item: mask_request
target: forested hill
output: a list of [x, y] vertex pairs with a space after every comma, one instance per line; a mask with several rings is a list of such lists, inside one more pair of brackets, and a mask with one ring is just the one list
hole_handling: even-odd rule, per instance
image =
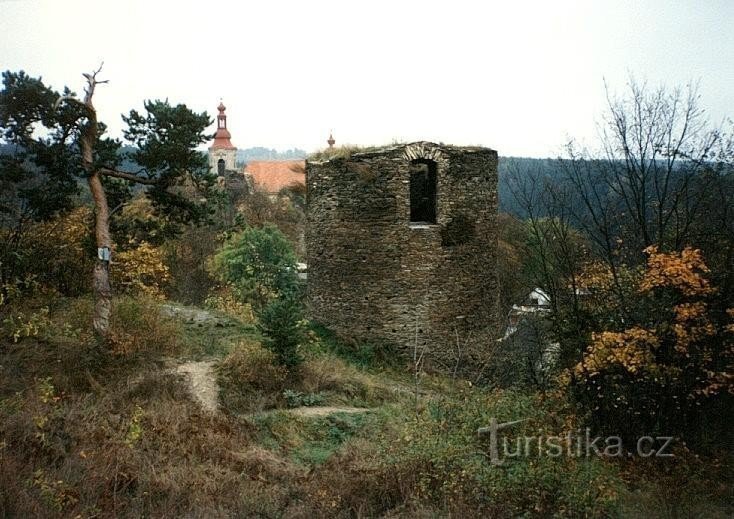
[[[498, 190], [500, 202], [500, 211], [522, 216], [524, 215], [524, 210], [514, 199], [510, 185], [510, 179], [519, 174], [525, 174], [538, 179], [544, 177], [549, 180], [554, 179], [559, 163], [557, 159], [540, 159], [516, 157], [500, 157], [499, 164], [499, 183]], [[259, 160], [282, 160], [305, 159], [308, 153], [298, 148], [282, 151], [261, 147], [253, 147], [237, 151], [237, 162], [243, 164], [250, 161]], [[133, 171], [139, 169], [137, 165], [126, 157], [120, 165], [121, 169]], [[0, 144], [0, 154], [11, 154], [14, 149], [12, 145]], [[125, 145], [120, 151], [124, 154], [128, 155], [135, 149]]]
[[304, 159], [309, 154], [305, 151], [297, 148], [280, 151], [263, 147], [252, 147], [250, 148], [237, 150], [237, 163], [244, 163], [256, 160], [289, 160]]
[[[515, 192], [520, 185], [535, 185], [537, 189], [554, 185], [560, 187], [564, 177], [562, 171], [564, 163], [563, 159], [553, 158], [542, 159], [522, 157], [500, 157], [498, 166], [499, 180], [498, 185], [499, 207], [500, 212], [512, 214], [521, 218], [527, 217], [527, 210], [521, 201], [517, 199]], [[239, 165], [243, 166], [248, 162], [256, 160], [286, 160], [303, 159], [309, 154], [303, 150], [297, 148], [283, 151], [261, 147], [253, 147], [237, 151], [237, 160]], [[140, 168], [128, 157], [135, 148], [128, 146], [124, 146], [119, 150], [124, 157], [119, 167], [124, 170], [134, 171]], [[11, 154], [14, 149], [12, 145], [0, 144], [0, 154]]]

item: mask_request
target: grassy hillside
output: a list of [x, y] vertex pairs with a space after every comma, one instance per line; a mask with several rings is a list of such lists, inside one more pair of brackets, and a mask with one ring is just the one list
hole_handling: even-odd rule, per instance
[[[342, 344], [321, 330], [313, 329], [299, 378], [290, 378], [275, 365], [252, 324], [221, 314], [148, 300], [119, 299], [114, 309], [111, 353], [97, 350], [85, 329], [92, 308], [88, 298], [44, 300], [48, 313], [31, 304], [4, 324], [0, 356], [0, 516], [91, 517], [189, 516], [194, 517], [311, 517], [564, 516], [568, 517], [730, 515], [731, 474], [684, 452], [654, 476], [646, 476], [646, 465], [593, 457], [506, 457], [502, 466], [491, 464], [488, 442], [475, 434], [494, 417], [501, 421], [526, 420], [507, 435], [558, 434], [580, 427], [575, 416], [559, 396], [479, 389], [465, 381], [431, 375], [422, 375], [416, 396], [413, 374], [405, 365], [381, 359], [379, 350]], [[203, 409], [197, 392], [202, 389], [182, 368], [198, 362], [211, 364], [210, 382], [219, 388], [218, 409]]]

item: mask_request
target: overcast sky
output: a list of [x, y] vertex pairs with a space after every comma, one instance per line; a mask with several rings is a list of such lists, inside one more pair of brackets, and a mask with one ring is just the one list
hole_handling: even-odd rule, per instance
[[651, 83], [673, 86], [699, 79], [702, 102], [714, 123], [734, 114], [734, 0], [533, 2], [441, 1], [238, 1], [66, 1], [0, 0], [0, 68], [40, 75], [57, 90], [66, 84], [80, 94], [84, 88], [81, 72], [93, 70], [104, 59], [103, 78], [111, 81], [98, 89], [95, 100], [99, 114], [114, 136], [120, 136], [121, 113], [141, 107], [143, 99], [162, 98], [214, 115], [220, 96], [225, 101], [233, 143], [241, 148], [263, 146], [281, 149], [297, 147], [311, 151], [324, 147], [331, 128], [338, 143], [370, 145], [401, 141], [430, 140], [462, 145], [482, 145], [497, 149], [502, 156], [556, 156], [569, 135], [590, 143], [605, 102], [604, 78], [614, 90], [622, 90], [630, 73]]

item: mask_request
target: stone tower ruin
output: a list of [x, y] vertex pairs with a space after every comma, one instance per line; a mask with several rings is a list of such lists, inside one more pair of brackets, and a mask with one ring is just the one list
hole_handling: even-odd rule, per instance
[[457, 339], [464, 341], [470, 335], [489, 344], [497, 330], [498, 292], [496, 273], [497, 235], [497, 152], [487, 148], [450, 146], [426, 141], [354, 153], [321, 161], [307, 160], [306, 173], [308, 206], [306, 239], [308, 270], [307, 294], [309, 317], [327, 326], [343, 338], [391, 345], [410, 357], [416, 345], [430, 349], [439, 364], [450, 362]]

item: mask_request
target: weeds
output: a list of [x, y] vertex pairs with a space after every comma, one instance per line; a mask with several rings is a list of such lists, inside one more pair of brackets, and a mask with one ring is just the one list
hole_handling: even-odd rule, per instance
[[288, 408], [294, 408], [304, 406], [308, 407], [311, 406], [317, 406], [323, 404], [325, 399], [324, 395], [320, 393], [311, 393], [305, 394], [301, 392], [287, 389], [283, 391], [282, 395]]
[[[190, 330], [179, 323], [131, 315], [154, 309], [145, 302], [127, 301], [118, 307], [118, 319], [124, 316], [131, 347], [112, 353], [97, 349], [86, 328], [92, 303], [82, 299], [48, 302], [49, 334], [3, 342], [0, 358], [0, 516], [87, 517], [193, 516], [336, 517], [548, 516], [591, 517], [615, 516], [730, 516], [731, 463], [725, 456], [703, 460], [682, 452], [668, 470], [629, 462], [616, 463], [598, 459], [515, 458], [500, 467], [489, 464], [486, 443], [475, 432], [493, 416], [501, 420], [527, 419], [512, 434], [550, 435], [579, 426], [571, 408], [561, 399], [516, 391], [488, 391], [426, 373], [421, 411], [415, 415], [410, 375], [385, 369], [374, 356], [367, 362], [350, 362], [348, 346], [317, 336], [306, 351], [299, 381], [289, 379], [272, 354], [251, 335], [236, 336], [238, 327], [222, 327], [229, 352], [218, 365], [224, 413], [204, 413], [191, 398], [182, 378], [164, 367], [163, 354], [185, 350]], [[305, 417], [287, 411], [251, 412], [288, 405], [347, 404], [373, 407], [368, 413]]]

